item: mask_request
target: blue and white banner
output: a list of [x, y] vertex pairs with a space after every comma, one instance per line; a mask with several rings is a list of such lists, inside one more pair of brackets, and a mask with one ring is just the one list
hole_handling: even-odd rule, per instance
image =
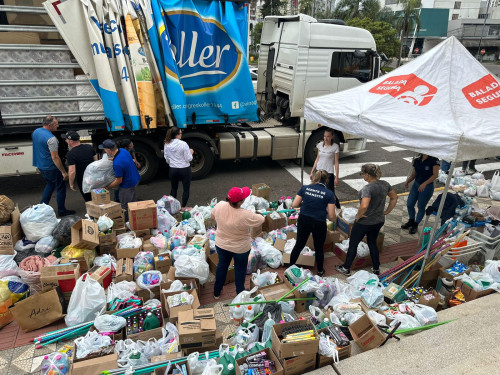
[[183, 127], [194, 122], [198, 124], [217, 123], [224, 123], [226, 116], [229, 123], [249, 121], [258, 121], [257, 105], [246, 57], [247, 31], [247, 8], [243, 5], [237, 3], [200, 0], [152, 0], [152, 11], [160, 40], [162, 61], [165, 73], [167, 95], [178, 126]]

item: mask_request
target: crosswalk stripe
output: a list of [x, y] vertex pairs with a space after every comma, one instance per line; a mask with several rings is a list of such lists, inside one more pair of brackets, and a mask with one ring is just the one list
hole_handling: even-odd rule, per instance
[[[359, 174], [362, 165], [367, 164], [367, 162], [363, 162], [361, 163], [340, 163], [339, 166], [339, 178], [344, 178], [344, 177], [358, 173]], [[373, 162], [373, 164], [376, 164], [380, 166], [392, 163], [390, 162]]]
[[407, 151], [406, 149], [396, 146], [388, 146], [384, 147], [380, 147], [383, 149], [389, 152], [406, 151]]
[[[362, 179], [344, 179], [342, 181], [349, 185], [349, 186], [357, 191], [358, 191], [368, 183]], [[396, 177], [382, 177], [382, 180], [384, 180], [388, 182], [392, 186], [400, 184], [406, 181], [406, 176], [398, 176]]]

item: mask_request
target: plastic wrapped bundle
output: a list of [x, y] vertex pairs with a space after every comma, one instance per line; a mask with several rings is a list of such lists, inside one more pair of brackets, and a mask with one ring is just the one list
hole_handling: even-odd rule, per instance
[[59, 246], [66, 246], [70, 245], [71, 241], [71, 227], [82, 219], [78, 216], [74, 215], [70, 215], [62, 218], [52, 232], [52, 236], [59, 242]]
[[87, 166], [84, 173], [82, 185], [82, 189], [84, 193], [89, 193], [92, 189], [103, 188], [107, 187], [109, 184], [115, 180], [115, 177], [113, 167], [113, 161], [108, 159], [106, 154], [102, 159], [93, 162]]
[[260, 256], [258, 252], [254, 246], [252, 246], [250, 252], [248, 259], [247, 268], [246, 274], [251, 274], [256, 271], [258, 263], [259, 263]]
[[15, 250], [13, 255], [0, 255], [0, 278], [2, 278], [8, 276], [17, 276], [19, 272], [19, 268], [14, 259], [16, 255], [16, 254]]
[[0, 195], [0, 224], [3, 224], [9, 222], [11, 218], [11, 214], [14, 210], [15, 209], [15, 205], [13, 201], [11, 199], [4, 195]]
[[175, 215], [179, 212], [181, 207], [180, 202], [176, 199], [170, 196], [169, 196], [164, 195], [161, 199], [157, 201], [157, 207], [160, 209], [166, 209], [171, 215]]
[[52, 207], [42, 203], [42, 204], [35, 205], [25, 210], [20, 217], [20, 223], [26, 238], [27, 239], [34, 242], [38, 241], [42, 237], [50, 236], [59, 222]]
[[43, 268], [51, 265], [50, 261], [37, 255], [26, 258], [19, 264], [19, 275], [24, 283], [28, 284], [30, 289], [31, 294], [41, 292], [41, 284], [40, 280], [41, 270]]
[[49, 236], [41, 238], [36, 244], [35, 249], [36, 253], [49, 254], [57, 247], [59, 243], [58, 243], [57, 239], [53, 238], [53, 236]]
[[194, 256], [180, 255], [176, 260], [174, 264], [175, 270], [176, 268], [175, 275], [177, 277], [185, 277], [196, 278], [200, 280], [200, 284], [205, 284], [208, 279], [209, 273], [209, 266], [206, 260], [199, 257]]
[[140, 251], [135, 257], [133, 266], [134, 276], [137, 281], [138, 277], [144, 272], [153, 270], [154, 255], [153, 253], [148, 251], [146, 252]]

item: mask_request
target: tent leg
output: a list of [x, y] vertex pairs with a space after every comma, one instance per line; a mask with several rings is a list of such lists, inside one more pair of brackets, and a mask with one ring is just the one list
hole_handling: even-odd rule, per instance
[[438, 227], [445, 200], [448, 192], [451, 179], [452, 175], [451, 171], [454, 169], [456, 163], [457, 162], [453, 161], [450, 166], [450, 170], [448, 176], [444, 189], [442, 193], [442, 197], [440, 202], [436, 216], [434, 225], [429, 236], [429, 240], [426, 251], [418, 278], [416, 284], [418, 287], [420, 284], [420, 280], [424, 271], [425, 266], [429, 255], [432, 244], [434, 240], [434, 235]]
[[304, 176], [303, 178], [304, 170], [304, 164], [305, 150], [305, 146], [306, 126], [306, 120], [307, 119], [303, 118], [302, 141], [302, 145], [301, 146], [302, 150], [301, 159], [301, 186], [305, 185], [304, 184]]

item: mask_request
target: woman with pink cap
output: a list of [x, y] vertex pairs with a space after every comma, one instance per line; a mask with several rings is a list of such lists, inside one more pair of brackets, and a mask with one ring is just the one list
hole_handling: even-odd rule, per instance
[[218, 299], [225, 283], [228, 269], [232, 259], [234, 259], [236, 292], [238, 294], [245, 290], [245, 281], [247, 265], [251, 246], [251, 238], [249, 229], [260, 225], [265, 221], [263, 216], [241, 208], [244, 201], [251, 193], [250, 188], [246, 187], [241, 188], [237, 187], [233, 187], [229, 191], [225, 202], [219, 202], [214, 208], [211, 215], [216, 221], [217, 225], [215, 241], [216, 249], [219, 259], [216, 271], [216, 280], [214, 286], [214, 297]]

